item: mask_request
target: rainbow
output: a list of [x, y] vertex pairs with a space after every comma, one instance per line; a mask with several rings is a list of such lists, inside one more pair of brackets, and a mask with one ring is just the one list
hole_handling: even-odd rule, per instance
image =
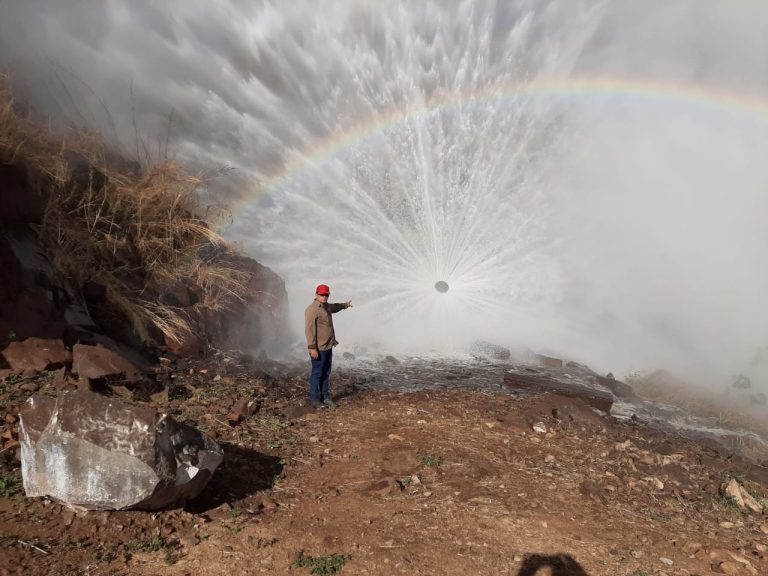
[[757, 97], [740, 95], [714, 87], [689, 84], [666, 83], [654, 80], [640, 80], [610, 77], [575, 76], [511, 85], [467, 93], [450, 93], [418, 105], [385, 112], [352, 126], [347, 130], [311, 144], [302, 153], [297, 154], [240, 199], [233, 208], [233, 215], [257, 202], [263, 196], [281, 188], [304, 173], [320, 167], [348, 149], [358, 146], [383, 131], [420, 115], [429, 114], [448, 109], [521, 97], [630, 99], [665, 105], [678, 104], [699, 108], [705, 112], [716, 112], [743, 116], [754, 123], [768, 123], [768, 101]]

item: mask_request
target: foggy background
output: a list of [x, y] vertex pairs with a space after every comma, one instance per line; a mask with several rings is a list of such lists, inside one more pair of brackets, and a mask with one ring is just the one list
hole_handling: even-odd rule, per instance
[[[374, 295], [345, 282], [343, 251], [314, 259], [309, 239], [281, 238], [278, 225], [267, 238], [252, 229], [265, 214], [276, 215], [287, 234], [295, 234], [289, 208], [300, 206], [288, 196], [260, 197], [256, 192], [286, 165], [302, 159], [307, 143], [332, 138], [388, 107], [410, 102], [413, 95], [429, 89], [429, 78], [413, 78], [412, 92], [389, 90], [390, 102], [375, 102], [378, 83], [409, 87], [409, 73], [427, 68], [434, 53], [424, 48], [413, 62], [387, 62], [377, 47], [409, 26], [425, 36], [446, 34], [448, 56], [466, 51], [486, 56], [469, 63], [492, 75], [506, 72], [508, 64], [498, 58], [508, 29], [533, 12], [515, 72], [546, 77], [614, 77], [644, 83], [646, 91], [563, 98], [552, 104], [558, 132], [535, 179], [531, 213], [538, 221], [531, 231], [543, 244], [526, 273], [539, 303], [510, 297], [521, 313], [453, 329], [457, 340], [482, 338], [506, 345], [526, 345], [621, 374], [637, 369], [668, 368], [710, 385], [722, 385], [738, 371], [765, 379], [768, 361], [754, 362], [757, 352], [768, 344], [768, 269], [765, 265], [768, 242], [768, 165], [763, 157], [768, 139], [768, 43], [768, 4], [758, 0], [618, 0], [611, 2], [490, 1], [369, 3], [365, 2], [291, 2], [183, 1], [169, 2], [0, 0], [0, 65], [9, 71], [18, 98], [61, 124], [95, 129], [126, 155], [157, 154], [169, 138], [173, 155], [191, 166], [237, 168], [211, 188], [211, 200], [233, 208], [234, 221], [225, 234], [286, 278], [296, 326], [317, 282], [329, 282], [337, 301], [352, 299], [356, 307], [335, 317], [342, 344], [373, 342], [385, 349], [417, 351], [421, 333], [402, 325], [389, 332], [365, 308]], [[469, 25], [490, 30], [490, 46], [480, 49]], [[366, 98], [353, 98], [341, 86], [373, 87]], [[654, 87], [664, 84], [688, 86], [687, 98]], [[378, 154], [375, 140], [366, 153]], [[301, 184], [312, 188], [312, 173]], [[334, 200], [332, 193], [313, 196]], [[343, 229], [326, 232], [343, 236]]]

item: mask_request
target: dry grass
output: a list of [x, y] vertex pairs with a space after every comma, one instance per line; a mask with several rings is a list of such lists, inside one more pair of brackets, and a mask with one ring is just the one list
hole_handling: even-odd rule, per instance
[[93, 135], [81, 133], [58, 134], [20, 114], [5, 83], [0, 79], [0, 163], [22, 166], [34, 191], [44, 197], [45, 207], [39, 234], [55, 267], [77, 288], [90, 281], [106, 287], [107, 301], [123, 318], [142, 341], [150, 341], [153, 327], [177, 342], [194, 329], [185, 310], [160, 303], [159, 295], [179, 285], [200, 287], [200, 305], [219, 310], [244, 299], [249, 275], [227, 265], [226, 255], [229, 250], [219, 235], [199, 217], [198, 193], [210, 175], [193, 176], [186, 173], [177, 165], [166, 160], [144, 170], [123, 161], [110, 159], [100, 140]]

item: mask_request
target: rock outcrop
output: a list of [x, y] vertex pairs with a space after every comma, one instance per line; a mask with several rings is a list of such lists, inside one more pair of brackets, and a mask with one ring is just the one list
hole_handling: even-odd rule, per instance
[[0, 284], [0, 350], [4, 350], [10, 343], [33, 337], [37, 338], [62, 340], [66, 332], [89, 331], [95, 328], [81, 300], [58, 281], [54, 270], [48, 261], [34, 233], [27, 227], [0, 229], [0, 267], [3, 271], [3, 278]]
[[214, 441], [202, 433], [150, 408], [132, 405], [88, 391], [73, 391], [54, 398], [38, 395], [29, 398], [20, 415], [21, 454], [23, 483], [27, 496], [49, 496], [70, 505], [87, 509], [159, 509], [194, 498], [201, 492], [223, 458], [223, 452]]
[[162, 296], [161, 300], [184, 309], [197, 329], [192, 333], [182, 335], [177, 342], [166, 337], [165, 343], [170, 352], [178, 356], [194, 356], [203, 352], [208, 344], [220, 349], [245, 349], [250, 352], [263, 352], [269, 355], [278, 354], [287, 341], [287, 295], [283, 280], [271, 270], [250, 258], [235, 254], [219, 254], [214, 251], [211, 255], [232, 269], [243, 273], [247, 280], [244, 300], [233, 301], [226, 309], [214, 309], [199, 302], [198, 294], [202, 291], [202, 287], [191, 284], [187, 286], [178, 286]]
[[470, 347], [470, 353], [476, 357], [485, 358], [492, 360], [508, 361], [511, 357], [511, 351], [506, 347], [486, 341], [479, 340], [472, 343]]

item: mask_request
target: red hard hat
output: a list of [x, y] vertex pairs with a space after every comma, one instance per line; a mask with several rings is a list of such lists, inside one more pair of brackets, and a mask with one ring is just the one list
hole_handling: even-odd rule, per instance
[[324, 284], [321, 284], [317, 286], [316, 290], [316, 294], [321, 295], [329, 295], [330, 293], [330, 287]]

